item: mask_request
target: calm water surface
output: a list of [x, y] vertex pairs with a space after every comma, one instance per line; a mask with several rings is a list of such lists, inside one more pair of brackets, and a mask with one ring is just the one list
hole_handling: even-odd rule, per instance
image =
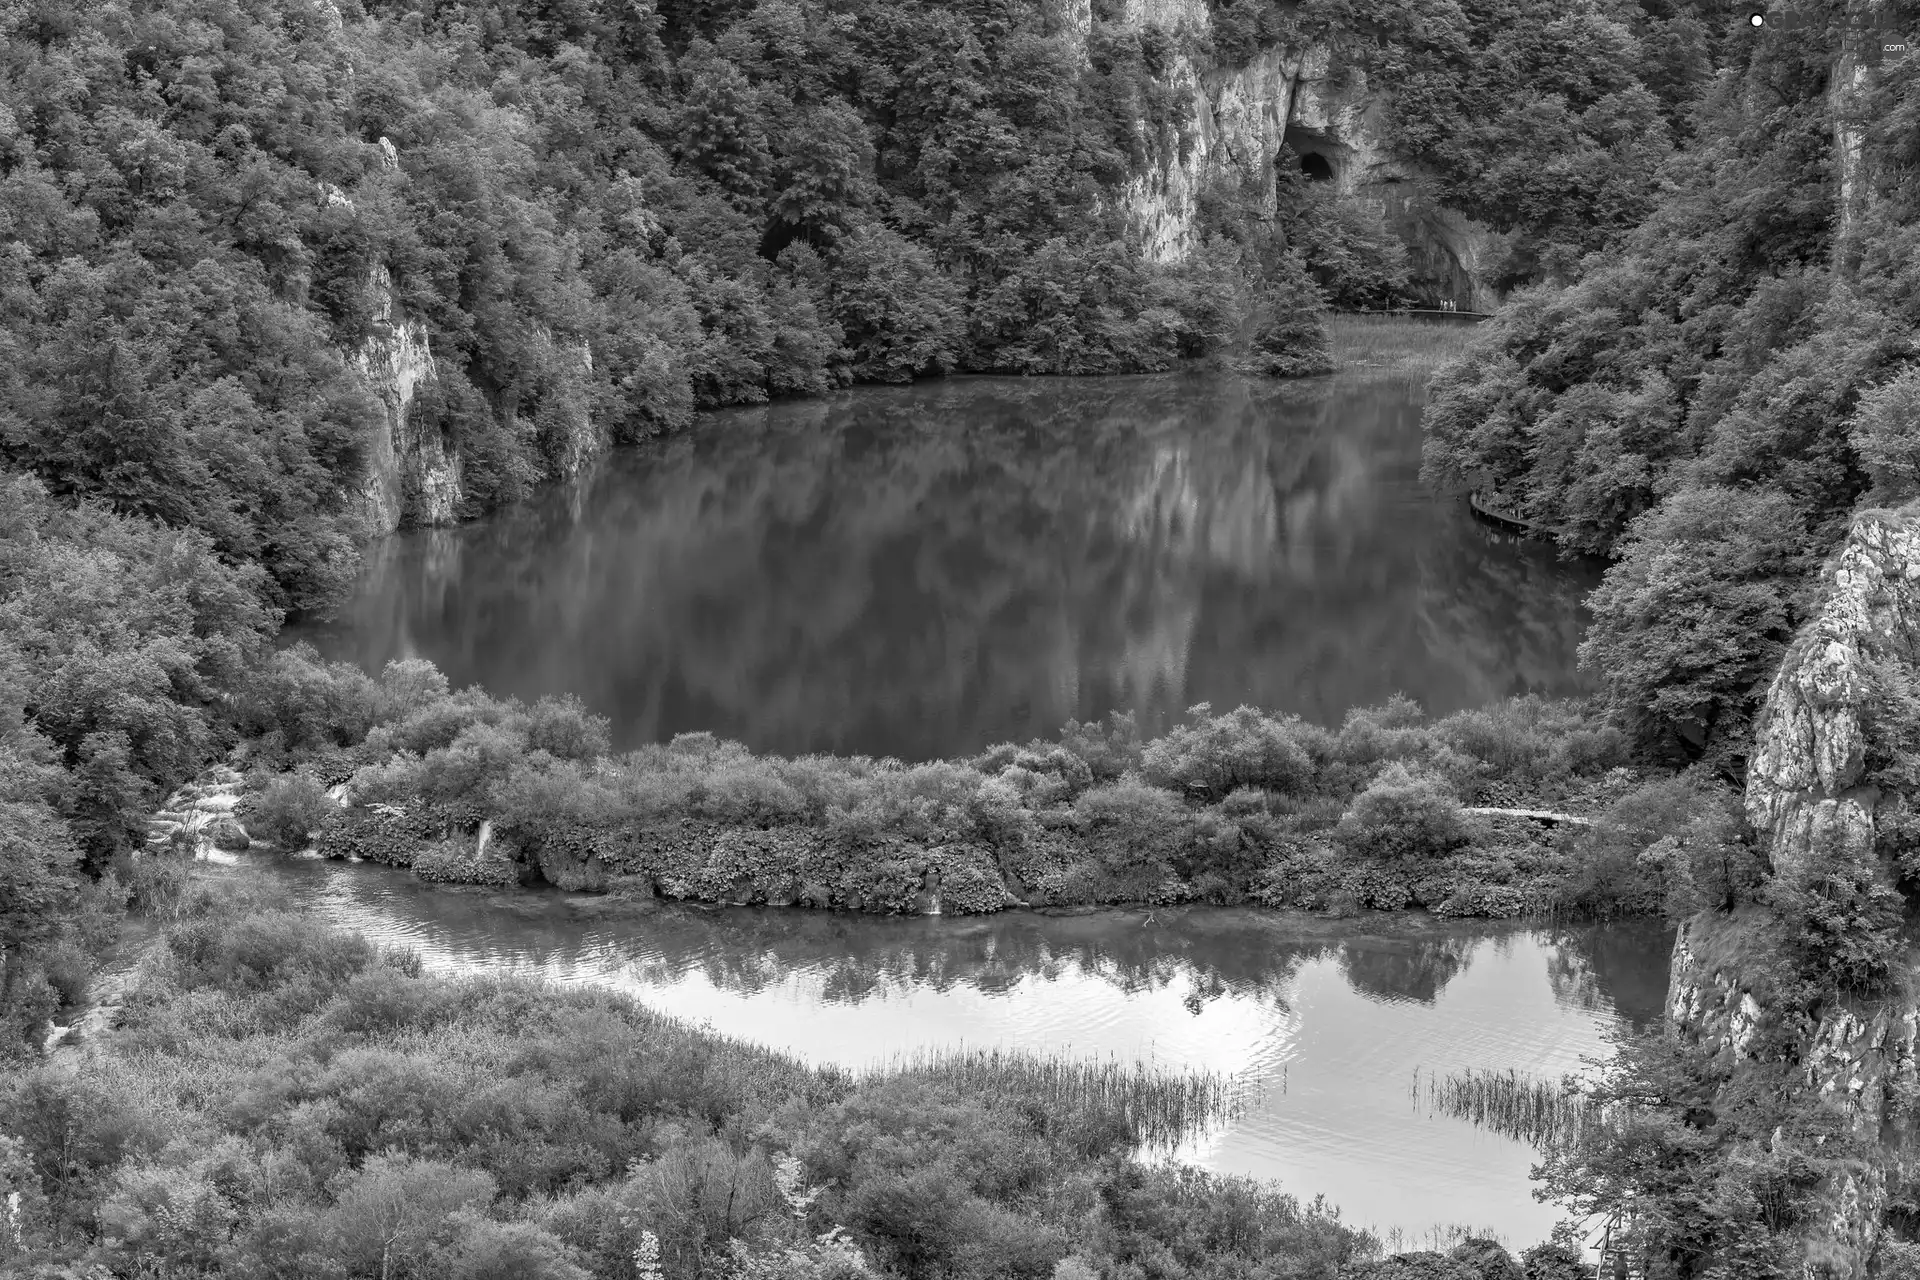
[[1103, 379], [955, 379], [707, 415], [687, 437], [611, 455], [592, 477], [472, 526], [395, 536], [374, 550], [355, 597], [336, 622], [289, 633], [374, 669], [396, 656], [430, 657], [456, 682], [528, 698], [570, 691], [610, 718], [622, 747], [705, 729], [761, 750], [854, 752], [917, 759], [972, 753], [995, 742], [1053, 736], [1065, 721], [1131, 708], [1156, 732], [1192, 703], [1251, 704], [1328, 721], [1401, 690], [1441, 714], [1517, 691], [1576, 692], [1574, 657], [1594, 572], [1492, 535], [1418, 483], [1421, 391], [1406, 379], [1353, 374], [1289, 385], [1195, 374]]
[[820, 1062], [861, 1068], [922, 1047], [1002, 1045], [1220, 1070], [1248, 1082], [1254, 1101], [1233, 1125], [1181, 1154], [1216, 1170], [1275, 1178], [1296, 1194], [1324, 1193], [1350, 1221], [1419, 1237], [1438, 1224], [1472, 1224], [1522, 1246], [1544, 1239], [1559, 1214], [1530, 1200], [1530, 1148], [1413, 1104], [1413, 1074], [1500, 1067], [1553, 1078], [1606, 1051], [1612, 1033], [1659, 1016], [1672, 937], [1655, 926], [1536, 930], [1408, 916], [1333, 922], [1247, 910], [1200, 908], [1051, 917], [1024, 912], [972, 918], [882, 918], [778, 909], [647, 908], [556, 892], [504, 893], [434, 887], [390, 868], [244, 854], [237, 872], [276, 879], [330, 920], [416, 951], [440, 972], [515, 971], [626, 990], [653, 1007]]

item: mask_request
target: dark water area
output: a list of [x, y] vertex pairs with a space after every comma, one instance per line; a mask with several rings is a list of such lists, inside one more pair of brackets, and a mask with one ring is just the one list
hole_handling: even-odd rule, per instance
[[1290, 1193], [1327, 1196], [1350, 1221], [1418, 1242], [1433, 1228], [1465, 1224], [1523, 1246], [1547, 1237], [1561, 1211], [1532, 1201], [1528, 1173], [1538, 1156], [1524, 1144], [1432, 1111], [1413, 1096], [1414, 1075], [1494, 1068], [1552, 1080], [1607, 1052], [1615, 1036], [1660, 1017], [1673, 934], [1656, 924], [1540, 928], [1402, 914], [1339, 920], [1230, 908], [1164, 908], [1055, 917], [1027, 912], [960, 918], [889, 918], [798, 910], [638, 905], [561, 892], [504, 892], [432, 886], [396, 869], [253, 853], [231, 860], [230, 873], [279, 885], [324, 919], [418, 953], [429, 970], [458, 974], [515, 972], [626, 991], [651, 1007], [821, 1063], [863, 1069], [927, 1048], [1004, 1046], [1232, 1073], [1251, 1099], [1239, 1118], [1176, 1156], [1219, 1171], [1277, 1179]]
[[1297, 383], [1256, 382], [1217, 373], [1100, 379], [955, 379], [709, 414], [687, 436], [613, 454], [590, 477], [467, 527], [400, 534], [373, 548], [355, 596], [336, 620], [287, 633], [372, 669], [407, 655], [432, 658], [453, 681], [524, 698], [569, 691], [612, 720], [620, 747], [705, 729], [763, 751], [861, 753], [915, 760], [972, 753], [996, 742], [1054, 736], [1064, 722], [1131, 708], [1156, 733], [1198, 701], [1223, 710], [1244, 702], [1335, 724], [1346, 711], [1404, 691], [1438, 715], [1516, 692], [1578, 693], [1575, 654], [1597, 570], [1484, 530], [1457, 499], [1436, 498], [1419, 483], [1421, 389], [1409, 379], [1355, 373]]

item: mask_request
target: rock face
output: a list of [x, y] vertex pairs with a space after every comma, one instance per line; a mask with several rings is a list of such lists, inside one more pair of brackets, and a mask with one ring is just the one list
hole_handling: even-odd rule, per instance
[[1822, 609], [1794, 644], [1770, 688], [1758, 725], [1746, 797], [1747, 816], [1756, 829], [1770, 834], [1776, 870], [1802, 866], [1825, 839], [1837, 840], [1853, 852], [1871, 849], [1877, 792], [1860, 785], [1868, 740], [1863, 718], [1869, 666], [1877, 661], [1906, 662], [1920, 647], [1920, 527], [1892, 513], [1869, 512], [1858, 517], [1845, 545], [1828, 570], [1828, 587]]
[[453, 523], [463, 497], [460, 458], [449, 449], [437, 428], [423, 430], [411, 412], [419, 387], [435, 375], [425, 324], [406, 315], [394, 298], [389, 271], [382, 263], [375, 267], [369, 290], [375, 301], [374, 331], [354, 354], [354, 362], [366, 377], [385, 409], [385, 431], [377, 431], [362, 492], [369, 527], [377, 534], [393, 533], [402, 523], [437, 525]]
[[[1920, 524], [1893, 512], [1866, 512], [1856, 517], [1847, 541], [1828, 567], [1823, 605], [1788, 652], [1770, 688], [1757, 727], [1745, 798], [1749, 819], [1766, 836], [1775, 872], [1802, 870], [1819, 859], [1875, 856], [1875, 813], [1880, 793], [1861, 784], [1871, 735], [1867, 701], [1872, 667], [1892, 661], [1911, 669], [1920, 650]], [[1843, 1116], [1855, 1136], [1891, 1143], [1912, 1125], [1904, 1103], [1920, 1090], [1916, 1050], [1920, 1011], [1909, 998], [1835, 1002], [1798, 1050], [1805, 1088]], [[1738, 950], [1711, 945], [1729, 926], [1723, 918], [1700, 917], [1681, 928], [1675, 946], [1667, 1012], [1676, 1031], [1742, 1062], [1766, 1009], [1738, 962]], [[1819, 1192], [1820, 1210], [1807, 1238], [1808, 1272], [1844, 1280], [1864, 1280], [1887, 1204], [1887, 1167], [1872, 1164], [1832, 1178]]]
[[[368, 531], [378, 537], [404, 526], [442, 526], [456, 523], [466, 497], [462, 457], [435, 424], [421, 421], [414, 408], [421, 388], [437, 376], [427, 326], [398, 302], [387, 265], [374, 264], [367, 281], [371, 333], [350, 356], [384, 407], [384, 430], [376, 430], [360, 492]], [[513, 436], [543, 436], [547, 478], [566, 480], [580, 473], [607, 448], [586, 410], [586, 391], [593, 374], [592, 350], [584, 343], [565, 342], [543, 331], [535, 335], [534, 361], [551, 373], [541, 419], [530, 431], [519, 419], [517, 404], [498, 406]], [[382, 166], [389, 171], [399, 170], [399, 153], [388, 138], [379, 139]], [[326, 202], [351, 208], [351, 199], [330, 186], [321, 193]]]
[[[1223, 177], [1253, 184], [1271, 211], [1275, 195], [1275, 166], [1285, 145], [1305, 173], [1332, 181], [1342, 196], [1374, 204], [1408, 248], [1414, 284], [1427, 303], [1453, 302], [1465, 310], [1488, 310], [1500, 300], [1485, 275], [1493, 233], [1438, 203], [1430, 178], [1411, 160], [1390, 154], [1382, 141], [1381, 95], [1369, 86], [1365, 73], [1325, 46], [1265, 49], [1244, 67], [1222, 68], [1197, 65], [1185, 49], [1212, 29], [1207, 0], [1127, 0], [1125, 22], [1137, 28], [1158, 27], [1172, 36], [1177, 53], [1164, 78], [1176, 101], [1191, 105], [1177, 144], [1163, 145], [1147, 172], [1130, 180], [1121, 197], [1132, 233], [1153, 261], [1181, 261], [1194, 247], [1199, 192], [1210, 182]], [[1063, 26], [1084, 41], [1091, 20], [1085, 3], [1064, 7]]]

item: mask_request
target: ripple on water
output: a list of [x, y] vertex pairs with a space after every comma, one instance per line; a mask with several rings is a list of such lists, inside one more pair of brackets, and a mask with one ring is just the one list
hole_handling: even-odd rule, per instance
[[1490, 1227], [1518, 1246], [1546, 1237], [1558, 1212], [1531, 1200], [1528, 1173], [1536, 1155], [1523, 1144], [1427, 1111], [1414, 1091], [1415, 1076], [1494, 1067], [1556, 1078], [1602, 1052], [1625, 1020], [1653, 1016], [1648, 994], [1664, 986], [1665, 939], [1621, 947], [1619, 932], [1542, 931], [1413, 917], [1328, 924], [1236, 910], [1160, 911], [1149, 928], [1138, 911], [1053, 919], [1025, 913], [970, 919], [884, 919], [798, 911], [634, 909], [574, 895], [441, 889], [389, 868], [248, 856], [240, 873], [279, 879], [329, 919], [383, 945], [410, 948], [438, 973], [515, 972], [626, 991], [657, 1009], [818, 1062], [863, 1069], [925, 1048], [998, 1046], [1133, 1060], [1237, 1075], [1252, 1101], [1240, 1118], [1176, 1154], [1219, 1171], [1274, 1178], [1299, 1195], [1325, 1194], [1351, 1221], [1419, 1236], [1438, 1223]]

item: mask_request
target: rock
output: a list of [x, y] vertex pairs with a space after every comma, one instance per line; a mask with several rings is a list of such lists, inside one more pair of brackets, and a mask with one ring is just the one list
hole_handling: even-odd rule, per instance
[[1920, 527], [1893, 513], [1871, 512], [1858, 516], [1844, 546], [1827, 569], [1827, 587], [1821, 607], [1790, 648], [1771, 685], [1759, 717], [1747, 774], [1746, 809], [1755, 829], [1771, 834], [1776, 869], [1804, 865], [1817, 843], [1833, 838], [1855, 853], [1871, 848], [1875, 797], [1858, 788], [1866, 753], [1865, 721], [1870, 667], [1883, 660], [1904, 661], [1920, 644], [1920, 585], [1907, 577], [1908, 566], [1920, 566]]
[[[1385, 94], [1369, 84], [1365, 70], [1327, 45], [1267, 48], [1242, 67], [1220, 67], [1200, 63], [1178, 51], [1159, 82], [1175, 101], [1191, 104], [1181, 139], [1148, 133], [1148, 165], [1123, 188], [1119, 200], [1134, 238], [1155, 262], [1182, 261], [1195, 247], [1201, 189], [1220, 176], [1254, 184], [1268, 213], [1276, 206], [1275, 165], [1284, 144], [1343, 195], [1375, 204], [1408, 249], [1413, 284], [1433, 302], [1450, 301], [1467, 310], [1489, 310], [1499, 297], [1488, 277], [1497, 235], [1441, 204], [1433, 180], [1414, 159], [1387, 151], [1381, 120]], [[1204, 0], [1128, 0], [1125, 24], [1204, 33], [1212, 26], [1211, 6]], [[1077, 13], [1062, 24], [1076, 33], [1080, 27]], [[1074, 39], [1084, 58], [1084, 36]]]
[[215, 848], [226, 851], [238, 852], [247, 850], [251, 845], [251, 837], [237, 819], [228, 815], [218, 818], [209, 828], [207, 834]]
[[[1884, 882], [1894, 883], [1896, 874], [1876, 845], [1875, 812], [1889, 799], [1861, 782], [1872, 745], [1874, 669], [1887, 666], [1911, 674], [1920, 646], [1920, 523], [1898, 513], [1872, 510], [1856, 516], [1845, 542], [1827, 566], [1821, 604], [1784, 656], [1757, 719], [1745, 795], [1746, 815], [1765, 840], [1775, 872], [1803, 872], [1826, 858], [1874, 866]], [[1910, 1126], [1898, 1123], [1904, 1101], [1920, 1094], [1920, 1008], [1902, 983], [1891, 996], [1835, 1002], [1789, 1054], [1802, 1065], [1798, 1085], [1838, 1114], [1856, 1139], [1871, 1141]], [[1762, 915], [1746, 920], [1709, 913], [1684, 924], [1676, 935], [1667, 1009], [1675, 1032], [1726, 1055], [1738, 1078], [1765, 1013], [1766, 993], [1740, 967], [1744, 956], [1770, 948], [1770, 938], [1752, 930]], [[1881, 1236], [1894, 1157], [1883, 1148], [1881, 1157], [1834, 1169], [1813, 1191], [1814, 1207], [1805, 1216], [1805, 1258], [1831, 1280], [1863, 1280]], [[1698, 1117], [1704, 1124], [1715, 1109], [1701, 1107]]]

